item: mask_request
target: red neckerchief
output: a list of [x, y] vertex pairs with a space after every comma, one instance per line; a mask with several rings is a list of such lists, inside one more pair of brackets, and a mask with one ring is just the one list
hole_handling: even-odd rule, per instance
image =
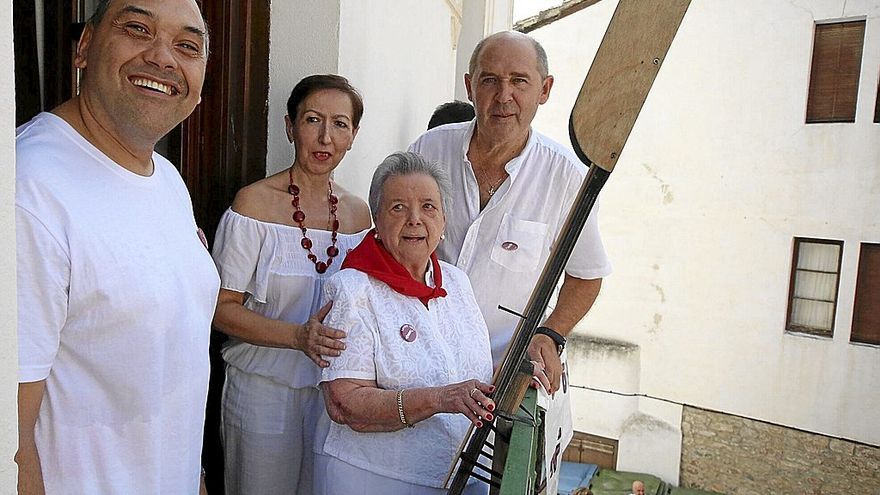
[[375, 239], [375, 229], [372, 229], [356, 247], [346, 255], [342, 268], [352, 268], [365, 273], [383, 282], [395, 291], [406, 296], [417, 297], [426, 307], [430, 299], [438, 297], [444, 297], [448, 294], [442, 287], [442, 276], [439, 263], [435, 253], [430, 254], [433, 271], [433, 279], [436, 287], [431, 287], [420, 281], [416, 281], [400, 263], [396, 261], [383, 245]]

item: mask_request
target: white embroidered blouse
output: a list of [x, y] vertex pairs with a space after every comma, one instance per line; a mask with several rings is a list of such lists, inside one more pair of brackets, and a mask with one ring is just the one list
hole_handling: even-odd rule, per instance
[[[325, 297], [335, 302], [324, 324], [347, 331], [346, 349], [340, 357], [330, 358], [331, 366], [322, 370], [321, 382], [343, 378], [375, 380], [380, 388], [388, 390], [441, 386], [470, 379], [491, 382], [492, 362], [487, 330], [466, 274], [453, 266], [440, 261], [446, 297], [430, 299], [427, 309], [417, 298], [397, 293], [384, 283], [355, 269], [345, 269], [333, 276], [325, 286]], [[435, 414], [411, 428], [390, 432], [362, 433], [332, 422], [322, 449], [324, 453], [374, 473], [411, 483], [435, 487], [441, 487], [458, 448], [467, 432], [469, 421], [463, 414]]]

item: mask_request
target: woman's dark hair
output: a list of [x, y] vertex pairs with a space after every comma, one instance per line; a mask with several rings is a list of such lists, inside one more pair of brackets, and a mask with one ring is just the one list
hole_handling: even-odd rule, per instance
[[312, 94], [318, 91], [330, 89], [342, 91], [348, 95], [351, 101], [353, 111], [352, 120], [352, 124], [356, 129], [359, 125], [364, 110], [363, 101], [361, 96], [357, 89], [352, 86], [347, 79], [341, 76], [332, 74], [321, 74], [308, 76], [301, 80], [293, 89], [287, 102], [287, 107], [288, 115], [292, 121], [296, 120], [300, 105]]

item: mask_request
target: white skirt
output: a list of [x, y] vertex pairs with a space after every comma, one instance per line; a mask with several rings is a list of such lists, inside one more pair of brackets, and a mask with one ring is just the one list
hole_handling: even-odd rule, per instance
[[[369, 495], [446, 495], [447, 490], [442, 488], [436, 488], [410, 483], [380, 475], [357, 467], [340, 460], [334, 457], [322, 454], [315, 454], [314, 483], [314, 495], [364, 494]], [[475, 481], [467, 485], [462, 494], [469, 495], [488, 495], [488, 485]]]

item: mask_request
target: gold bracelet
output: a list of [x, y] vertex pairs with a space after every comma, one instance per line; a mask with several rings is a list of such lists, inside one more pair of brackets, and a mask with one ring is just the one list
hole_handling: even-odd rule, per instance
[[397, 396], [396, 398], [397, 402], [397, 406], [399, 417], [401, 423], [408, 428], [413, 428], [415, 424], [408, 423], [405, 416], [404, 412], [403, 401], [403, 394], [404, 390], [402, 389], [397, 392]]

